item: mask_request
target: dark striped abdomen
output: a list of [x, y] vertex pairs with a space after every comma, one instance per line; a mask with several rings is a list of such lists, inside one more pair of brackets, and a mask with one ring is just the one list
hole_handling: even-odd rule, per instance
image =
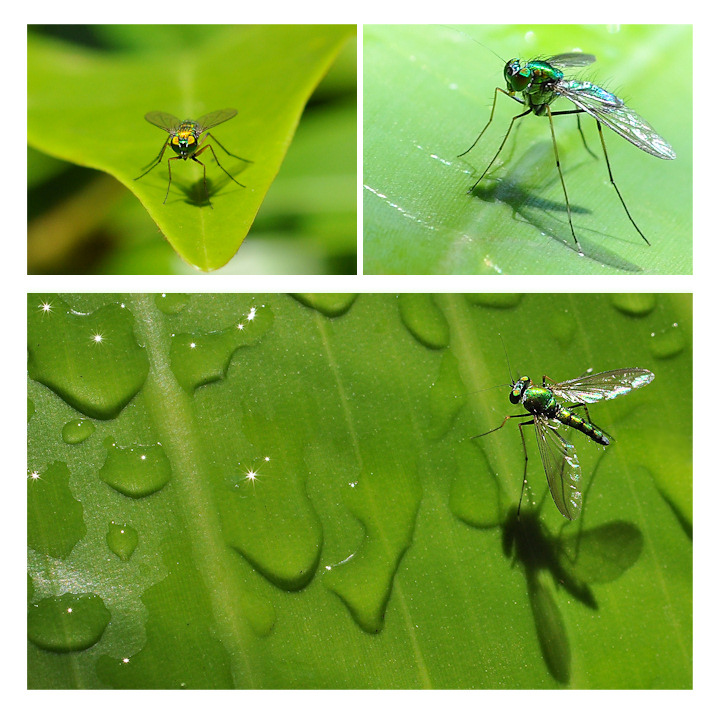
[[610, 439], [601, 429], [585, 419], [558, 404], [557, 414], [554, 416], [558, 421], [570, 427], [580, 431], [599, 444], [606, 446], [610, 444]]

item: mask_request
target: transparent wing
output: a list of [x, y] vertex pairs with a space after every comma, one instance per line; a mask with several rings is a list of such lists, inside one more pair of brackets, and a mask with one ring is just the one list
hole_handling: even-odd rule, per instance
[[561, 80], [556, 87], [556, 91], [593, 117], [645, 152], [662, 159], [673, 159], [677, 156], [669, 144], [651, 127], [649, 123], [633, 110], [626, 106], [620, 98], [592, 83], [572, 80]]
[[572, 521], [579, 515], [582, 504], [581, 478], [581, 468], [573, 445], [566, 441], [557, 430], [559, 423], [540, 416], [535, 416], [535, 427], [539, 450], [553, 500], [561, 514]]
[[584, 67], [593, 63], [596, 61], [596, 57], [593, 55], [581, 53], [566, 53], [552, 56], [544, 61], [553, 66], [561, 69], [575, 67]]
[[232, 108], [228, 108], [221, 110], [215, 111], [202, 116], [196, 121], [199, 128], [199, 132], [201, 133], [230, 119], [237, 114], [237, 110]]
[[587, 404], [615, 398], [647, 385], [654, 380], [654, 374], [647, 369], [635, 368], [625, 368], [594, 374], [573, 379], [548, 386], [552, 392], [567, 401]]
[[169, 133], [173, 133], [177, 130], [181, 123], [181, 121], [175, 116], [171, 114], [159, 111], [152, 111], [145, 114], [145, 119], [150, 123], [165, 130]]

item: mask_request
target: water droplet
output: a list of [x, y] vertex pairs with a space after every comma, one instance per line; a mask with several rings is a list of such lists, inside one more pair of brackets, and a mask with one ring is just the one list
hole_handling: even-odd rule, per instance
[[66, 558], [73, 548], [86, 534], [86, 527], [83, 521], [83, 512], [81, 503], [72, 496], [69, 487], [70, 474], [66, 464], [61, 462], [53, 462], [45, 470], [31, 469], [28, 474], [27, 493], [28, 498], [27, 515], [27, 544], [40, 553], [57, 558]]
[[73, 420], [65, 424], [62, 430], [62, 436], [64, 441], [69, 444], [77, 444], [82, 442], [92, 435], [96, 428], [90, 419], [82, 418], [81, 419]]
[[239, 348], [251, 345], [259, 340], [273, 324], [274, 317], [269, 307], [250, 306], [239, 316], [235, 325], [224, 330], [200, 334], [183, 333], [174, 335], [171, 340], [170, 355], [171, 369], [180, 384], [188, 393], [203, 385], [220, 380], [225, 377], [233, 355]]
[[107, 457], [104, 464], [99, 473], [101, 479], [116, 490], [130, 497], [141, 498], [156, 492], [166, 485], [171, 476], [170, 464], [161, 445], [120, 447], [113, 444], [108, 450]]
[[675, 323], [671, 326], [663, 330], [651, 333], [650, 344], [650, 350], [655, 357], [663, 359], [667, 359], [675, 356], [682, 352], [686, 346], [686, 342], [684, 334], [678, 324], [679, 323]]
[[467, 392], [460, 376], [456, 359], [451, 353], [444, 353], [437, 378], [429, 392], [430, 409], [429, 414], [430, 434], [433, 439], [438, 439], [448, 432], [454, 419], [467, 400]]
[[548, 324], [552, 337], [558, 341], [562, 346], [568, 346], [575, 335], [577, 328], [577, 321], [572, 313], [564, 311], [560, 311], [551, 313], [548, 319]]
[[320, 312], [328, 317], [337, 317], [347, 312], [357, 297], [357, 293], [295, 293], [291, 295], [300, 302], [308, 307]]
[[186, 293], [160, 293], [155, 296], [155, 304], [160, 311], [167, 315], [173, 315], [182, 311], [186, 306], [190, 299], [190, 294]]
[[458, 467], [449, 469], [448, 476], [452, 478], [450, 494], [450, 508], [454, 515], [470, 526], [482, 528], [496, 527], [502, 522], [503, 510], [500, 504], [500, 489], [485, 452], [472, 444], [466, 442], [460, 444], [453, 454]]
[[356, 552], [348, 553], [323, 576], [324, 584], [339, 596], [347, 606], [353, 618], [365, 632], [378, 633], [383, 628], [385, 611], [391, 592], [394, 578], [401, 559], [411, 542], [421, 495], [420, 487], [416, 477], [406, 470], [396, 473], [383, 466], [370, 473], [363, 473], [355, 487], [343, 485], [343, 496], [347, 506], [364, 527], [365, 537]]
[[28, 638], [37, 646], [43, 649], [60, 653], [84, 650], [91, 647], [98, 642], [110, 620], [110, 614], [101, 598], [95, 594], [77, 595], [68, 593], [58, 597], [47, 597], [29, 607], [27, 622]]
[[114, 522], [110, 522], [106, 539], [109, 547], [113, 553], [123, 560], [128, 560], [134, 552], [138, 542], [138, 534], [136, 530], [127, 524], [119, 524]]
[[522, 293], [469, 293], [465, 295], [470, 304], [499, 309], [506, 309], [516, 307], [520, 302], [522, 298]]
[[420, 342], [432, 349], [437, 349], [447, 347], [449, 343], [449, 326], [444, 316], [434, 301], [431, 295], [425, 294], [404, 293], [399, 296], [399, 304], [401, 319], [412, 335]]
[[637, 317], [641, 317], [647, 315], [655, 309], [657, 301], [655, 294], [649, 293], [615, 293], [610, 296], [611, 303], [614, 307], [624, 314]]
[[280, 453], [272, 452], [272, 461], [264, 461], [265, 454], [259, 452], [254, 458], [238, 460], [238, 474], [217, 489], [224, 538], [229, 545], [234, 548], [269, 581], [282, 589], [299, 590], [311, 581], [318, 565], [322, 543], [322, 528], [305, 490], [307, 470], [301, 460], [292, 462]]
[[44, 311], [38, 295], [28, 295], [28, 372], [31, 378], [47, 386], [83, 415], [101, 419], [115, 418], [142, 387], [148, 372], [148, 361], [145, 351], [137, 344], [132, 331], [134, 318], [130, 312], [119, 304], [110, 304], [86, 316], [74, 311], [58, 297], [51, 299], [52, 311]]

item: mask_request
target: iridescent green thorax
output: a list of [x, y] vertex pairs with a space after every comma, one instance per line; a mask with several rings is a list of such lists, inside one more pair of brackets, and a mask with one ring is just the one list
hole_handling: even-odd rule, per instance
[[563, 72], [544, 61], [534, 60], [522, 65], [519, 59], [513, 59], [506, 64], [504, 73], [508, 91], [512, 93], [522, 92], [526, 103], [536, 115], [545, 115], [547, 106], [559, 96], [554, 87], [564, 78]]

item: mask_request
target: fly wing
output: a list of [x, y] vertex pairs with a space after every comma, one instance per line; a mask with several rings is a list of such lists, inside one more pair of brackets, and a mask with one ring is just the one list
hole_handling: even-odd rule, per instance
[[573, 445], [566, 441], [556, 429], [558, 424], [541, 416], [535, 416], [535, 428], [540, 454], [552, 496], [555, 503], [562, 515], [571, 520], [575, 519], [579, 515], [582, 504], [581, 477], [581, 468]]
[[237, 114], [237, 110], [232, 108], [228, 108], [221, 110], [215, 111], [202, 116], [196, 121], [199, 128], [199, 132], [201, 133], [230, 119]]
[[145, 114], [145, 119], [150, 123], [165, 130], [169, 133], [173, 133], [177, 130], [181, 123], [181, 121], [175, 116], [171, 114], [159, 111], [152, 111]]
[[626, 368], [613, 370], [577, 378], [548, 386], [552, 392], [567, 401], [586, 404], [593, 403], [603, 400], [613, 399], [649, 384], [656, 377], [650, 370], [638, 368]]
[[593, 63], [596, 61], [596, 57], [590, 54], [578, 53], [574, 52], [572, 53], [558, 54], [547, 59], [546, 62], [551, 65], [558, 68], [584, 67]]
[[620, 98], [592, 83], [572, 80], [563, 80], [556, 85], [556, 91], [593, 117], [645, 152], [662, 159], [675, 159], [676, 155], [670, 145], [637, 113], [626, 105]]

